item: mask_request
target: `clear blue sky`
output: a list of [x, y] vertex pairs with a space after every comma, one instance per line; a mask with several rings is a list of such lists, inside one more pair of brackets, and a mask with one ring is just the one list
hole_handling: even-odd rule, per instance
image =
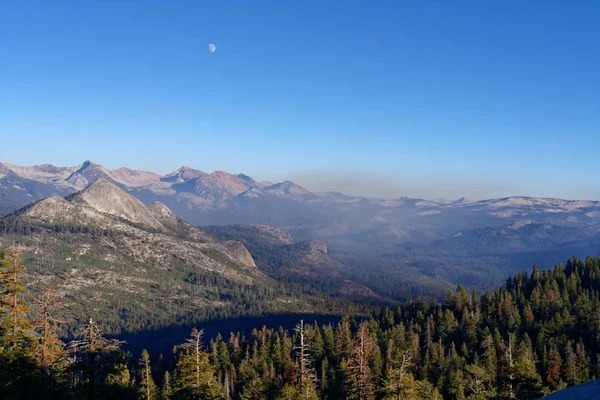
[[[600, 3], [591, 1], [253, 1], [25, 1], [0, 2], [0, 161], [25, 164], [77, 165], [87, 158], [111, 168], [125, 166], [165, 173], [185, 164], [209, 171], [244, 172], [259, 179], [279, 180], [290, 178], [313, 189], [336, 189], [351, 193], [386, 196], [417, 195], [428, 197], [495, 197], [509, 195], [533, 195], [572, 198], [600, 198]], [[216, 53], [207, 50], [210, 43], [216, 44]]]

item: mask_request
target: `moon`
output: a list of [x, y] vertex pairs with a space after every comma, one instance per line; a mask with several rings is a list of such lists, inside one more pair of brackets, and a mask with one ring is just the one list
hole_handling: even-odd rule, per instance
[[208, 45], [208, 50], [212, 53], [214, 53], [216, 51], [216, 47], [215, 45], [211, 43], [211, 44]]

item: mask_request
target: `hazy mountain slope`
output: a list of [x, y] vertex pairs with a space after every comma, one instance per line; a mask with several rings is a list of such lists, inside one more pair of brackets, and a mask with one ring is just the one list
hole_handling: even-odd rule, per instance
[[363, 284], [349, 278], [349, 271], [339, 262], [329, 257], [327, 246], [321, 241], [306, 241], [295, 243], [290, 235], [284, 230], [262, 225], [233, 225], [231, 226], [212, 226], [203, 228], [221, 240], [234, 240], [243, 244], [247, 247], [255, 260], [258, 268], [273, 278], [299, 288], [308, 288], [335, 296], [340, 296], [357, 301], [385, 304], [393, 302], [389, 299], [385, 299]]
[[[337, 260], [363, 274], [361, 269], [377, 268], [407, 288], [429, 279], [438, 281], [444, 287], [460, 283], [490, 287], [499, 284], [507, 275], [530, 267], [531, 254], [540, 260], [561, 259], [569, 255], [584, 255], [583, 251], [595, 253], [595, 245], [599, 242], [600, 202], [520, 197], [473, 201], [464, 199], [431, 201], [410, 198], [382, 199], [349, 196], [334, 192], [313, 193], [289, 181], [279, 183], [259, 182], [244, 174], [231, 174], [219, 171], [208, 174], [185, 166], [163, 176], [154, 173], [123, 168], [111, 170], [87, 161], [76, 167], [56, 167], [49, 165], [22, 167], [0, 163], [0, 213], [14, 210], [36, 200], [54, 195], [60, 196], [76, 191], [98, 178], [114, 183], [146, 204], [158, 201], [171, 210], [174, 215], [194, 225], [263, 224], [285, 229], [296, 242], [319, 240], [327, 245], [330, 259]], [[156, 219], [171, 229], [179, 229], [172, 217], [145, 216], [143, 221], [156, 228]], [[519, 230], [505, 228], [524, 223], [532, 225]], [[534, 230], [531, 237], [525, 233], [534, 226], [553, 227]], [[112, 210], [127, 219], [122, 210]], [[160, 218], [172, 219], [171, 224]]]
[[0, 246], [5, 247], [19, 243], [31, 277], [30, 285], [35, 289], [51, 285], [65, 298], [65, 314], [77, 318], [93, 318], [118, 324], [125, 323], [134, 326], [149, 318], [159, 324], [170, 324], [180, 319], [187, 320], [205, 318], [218, 312], [241, 313], [248, 312], [248, 294], [252, 293], [253, 310], [278, 311], [310, 310], [311, 306], [298, 297], [291, 297], [272, 280], [257, 269], [250, 254], [241, 243], [233, 241], [218, 242], [211, 236], [179, 220], [174, 220], [168, 208], [155, 204], [149, 209], [130, 195], [106, 180], [100, 179], [84, 190], [66, 198], [54, 197], [42, 200], [0, 219]]
[[[45, 178], [40, 178], [39, 174], [26, 174], [22, 176], [16, 173], [6, 165], [0, 163], [0, 214], [11, 212], [32, 202], [55, 195], [62, 196], [72, 193], [73, 189], [55, 183], [50, 179]], [[36, 178], [39, 180], [34, 180], [29, 178]]]

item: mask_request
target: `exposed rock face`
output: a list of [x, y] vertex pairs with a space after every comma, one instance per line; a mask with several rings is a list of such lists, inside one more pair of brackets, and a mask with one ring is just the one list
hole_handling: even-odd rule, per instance
[[35, 203], [24, 210], [23, 217], [31, 221], [35, 224], [50, 225], [89, 226], [104, 229], [123, 230], [130, 227], [122, 221], [114, 220], [109, 216], [93, 208], [82, 202], [72, 202], [56, 196], [53, 196]]
[[25, 214], [30, 217], [37, 219], [43, 222], [51, 222], [64, 220], [65, 221], [69, 221], [73, 219], [73, 217], [78, 215], [81, 208], [74, 204], [58, 196], [52, 196], [52, 197], [39, 201], [26, 210]]
[[176, 222], [177, 218], [166, 205], [161, 202], [157, 202], [150, 203], [147, 207], [151, 212], [158, 220], [162, 222], [166, 221], [171, 222]]
[[256, 183], [253, 178], [252, 178], [249, 176], [242, 173], [241, 173], [237, 175], [239, 178], [247, 182], [252, 184], [256, 184]]
[[65, 179], [65, 182], [71, 185], [75, 188], [80, 189], [85, 187], [91, 183], [101, 178], [102, 178], [114, 181], [110, 175], [110, 173], [107, 169], [88, 160], [86, 160], [80, 167]]
[[84, 190], [75, 194], [71, 200], [75, 202], [84, 202], [96, 210], [105, 213], [117, 216], [136, 223], [140, 223], [156, 229], [164, 229], [163, 225], [144, 204], [115, 185], [103, 178], [100, 178], [92, 183]]
[[251, 255], [244, 245], [239, 242], [235, 241], [227, 241], [219, 243], [219, 247], [225, 253], [235, 260], [249, 267], [256, 269], [256, 265]]

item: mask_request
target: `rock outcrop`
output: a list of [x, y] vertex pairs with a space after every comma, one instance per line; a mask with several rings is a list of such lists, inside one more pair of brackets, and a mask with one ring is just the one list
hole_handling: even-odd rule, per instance
[[103, 178], [99, 178], [83, 190], [69, 197], [72, 202], [83, 202], [99, 212], [110, 214], [129, 221], [142, 224], [155, 229], [164, 229], [163, 225], [143, 203], [114, 184]]

